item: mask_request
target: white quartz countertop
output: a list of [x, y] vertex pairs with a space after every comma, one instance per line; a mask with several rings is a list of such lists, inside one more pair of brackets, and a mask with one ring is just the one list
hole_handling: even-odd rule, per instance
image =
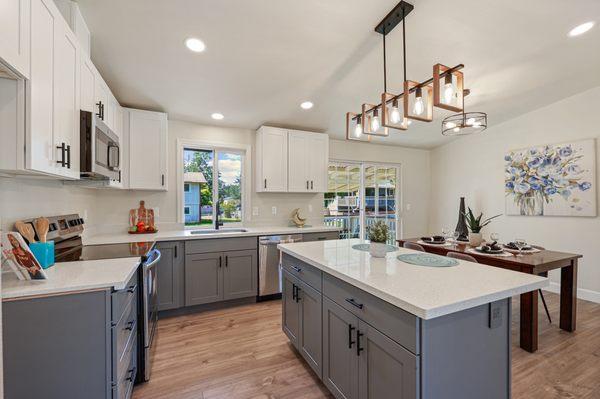
[[2, 273], [2, 298], [7, 299], [58, 294], [65, 294], [70, 292], [112, 288], [119, 290], [126, 288], [126, 285], [136, 271], [141, 260], [139, 257], [130, 257], [126, 258], [67, 262], [60, 262], [45, 270], [48, 280], [18, 280], [15, 274], [11, 272]]
[[282, 244], [278, 246], [280, 250], [356, 287], [423, 319], [431, 319], [531, 291], [548, 286], [548, 279], [532, 275], [460, 260], [458, 265], [453, 267], [427, 267], [408, 264], [397, 259], [398, 254], [418, 252], [400, 247], [397, 252], [389, 252], [385, 258], [372, 258], [368, 252], [352, 249], [352, 245], [362, 242], [356, 239]]
[[126, 243], [148, 241], [168, 241], [191, 240], [256, 236], [271, 235], [311, 233], [333, 231], [339, 231], [339, 227], [319, 226], [298, 228], [296, 227], [240, 227], [247, 231], [241, 232], [223, 232], [229, 230], [226, 228], [222, 228], [222, 232], [212, 234], [192, 234], [192, 230], [187, 229], [158, 231], [156, 234], [129, 234], [125, 232], [121, 233], [95, 235], [84, 238], [84, 245], [93, 245], [117, 243]]

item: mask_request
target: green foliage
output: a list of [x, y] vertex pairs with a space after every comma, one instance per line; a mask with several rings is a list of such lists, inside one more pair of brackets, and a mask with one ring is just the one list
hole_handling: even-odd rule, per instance
[[380, 243], [386, 243], [388, 238], [389, 233], [389, 229], [387, 225], [386, 225], [384, 221], [379, 220], [369, 227], [368, 235], [371, 242]]
[[467, 213], [463, 213], [464, 216], [470, 231], [473, 233], [478, 233], [486, 226], [491, 223], [492, 220], [502, 215], [500, 214], [496, 215], [492, 217], [482, 220], [483, 214], [481, 213], [475, 218], [474, 214], [469, 206]]

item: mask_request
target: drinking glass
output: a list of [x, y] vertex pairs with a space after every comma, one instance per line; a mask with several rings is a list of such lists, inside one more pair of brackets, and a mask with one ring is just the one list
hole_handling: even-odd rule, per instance
[[492, 241], [492, 242], [496, 241], [496, 242], [498, 241], [500, 236], [499, 233], [495, 232], [494, 232], [490, 234], [490, 238]]
[[459, 238], [461, 233], [458, 231], [453, 231], [452, 235], [454, 240], [454, 246], [457, 247], [458, 245], [458, 238]]
[[527, 243], [526, 240], [518, 238], [517, 237], [514, 242], [519, 252], [518, 252], [517, 256], [523, 256], [522, 251], [522, 249], [526, 247]]
[[443, 228], [442, 229], [442, 234], [444, 238], [444, 239], [448, 239], [450, 236], [450, 229], [446, 227], [445, 227]]

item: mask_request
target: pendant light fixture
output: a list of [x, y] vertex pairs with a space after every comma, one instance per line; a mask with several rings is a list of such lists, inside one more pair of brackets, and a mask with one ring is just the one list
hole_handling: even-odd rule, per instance
[[[484, 130], [487, 126], [487, 115], [480, 113], [467, 113], [473, 115], [467, 116], [463, 109], [465, 90], [463, 86], [464, 79], [462, 71], [465, 65], [459, 64], [451, 68], [440, 64], [433, 65], [433, 77], [422, 82], [408, 80], [406, 72], [406, 17], [415, 7], [411, 4], [401, 0], [374, 29], [383, 36], [383, 91], [380, 104], [363, 103], [361, 109], [361, 113], [347, 112], [346, 117], [346, 136], [348, 140], [370, 141], [372, 136], [388, 137], [390, 129], [407, 130], [411, 119], [424, 122], [431, 122], [433, 118], [433, 106], [461, 113], [447, 118], [452, 133], [461, 133], [467, 129], [479, 129]], [[403, 53], [403, 92], [399, 94], [388, 93], [387, 87], [386, 36], [402, 21], [403, 41], [402, 45]], [[444, 123], [442, 129], [444, 134], [448, 133]]]

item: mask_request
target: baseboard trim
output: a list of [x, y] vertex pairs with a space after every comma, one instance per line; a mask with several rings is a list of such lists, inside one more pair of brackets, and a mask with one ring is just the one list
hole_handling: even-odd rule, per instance
[[[581, 299], [596, 303], [600, 303], [600, 292], [595, 291], [586, 289], [578, 288], [577, 292], [578, 294], [578, 298]], [[546, 288], [544, 290], [555, 293], [560, 294], [560, 284], [555, 282], [550, 282], [550, 285]]]

